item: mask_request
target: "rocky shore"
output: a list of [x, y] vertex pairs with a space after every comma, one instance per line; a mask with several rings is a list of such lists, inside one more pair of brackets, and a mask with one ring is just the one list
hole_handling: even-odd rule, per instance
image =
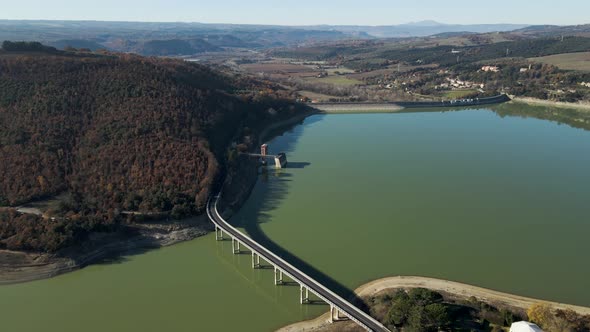
[[115, 261], [125, 256], [141, 253], [147, 250], [168, 246], [184, 241], [191, 240], [208, 233], [212, 227], [205, 215], [180, 221], [167, 223], [151, 223], [129, 226], [117, 233], [97, 233], [90, 236], [89, 240], [82, 245], [61, 250], [54, 254], [40, 253], [30, 253], [0, 250], [0, 285], [25, 282], [48, 278], [79, 269], [85, 266], [103, 261]]

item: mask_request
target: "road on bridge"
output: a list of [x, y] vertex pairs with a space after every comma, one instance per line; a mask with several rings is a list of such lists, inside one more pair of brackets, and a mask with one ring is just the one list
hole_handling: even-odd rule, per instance
[[342, 313], [358, 324], [365, 328], [375, 332], [389, 332], [389, 330], [378, 321], [363, 311], [330, 290], [281, 258], [229, 224], [227, 221], [222, 218], [217, 209], [217, 204], [220, 196], [216, 196], [214, 204], [211, 197], [207, 205], [207, 213], [212, 222], [223, 231], [243, 244], [249, 249], [290, 277], [329, 304], [334, 306], [339, 309]]

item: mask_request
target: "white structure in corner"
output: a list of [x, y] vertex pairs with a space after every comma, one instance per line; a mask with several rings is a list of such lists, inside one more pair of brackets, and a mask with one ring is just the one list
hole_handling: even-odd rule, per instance
[[512, 324], [510, 328], [510, 332], [542, 332], [544, 331], [535, 324], [525, 321], [520, 321]]

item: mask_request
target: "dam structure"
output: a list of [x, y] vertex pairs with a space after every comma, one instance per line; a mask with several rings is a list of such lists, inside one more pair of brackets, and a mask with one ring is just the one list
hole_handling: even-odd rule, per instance
[[219, 241], [231, 238], [233, 254], [242, 254], [241, 248], [243, 247], [249, 250], [252, 257], [252, 268], [256, 269], [261, 267], [261, 258], [274, 267], [274, 284], [278, 286], [283, 285], [285, 276], [289, 278], [300, 285], [299, 300], [301, 304], [306, 304], [311, 303], [309, 293], [313, 294], [330, 306], [330, 323], [344, 318], [348, 318], [360, 326], [368, 331], [379, 332], [388, 332], [389, 330], [377, 320], [332, 291], [286, 261], [229, 224], [220, 214], [217, 207], [221, 194], [209, 199], [207, 205], [207, 213], [209, 218], [213, 223], [215, 227], [215, 238]]
[[278, 169], [285, 168], [287, 165], [287, 158], [285, 153], [279, 153], [275, 155], [268, 154], [268, 144], [263, 144], [260, 149], [260, 153], [243, 153], [251, 157], [255, 157], [260, 158], [262, 165], [266, 165], [267, 162], [266, 159], [273, 159], [275, 163], [275, 168]]
[[479, 97], [448, 100], [432, 101], [412, 101], [356, 102], [329, 102], [311, 103], [310, 106], [321, 112], [355, 111], [389, 111], [393, 112], [398, 111], [402, 111], [406, 109], [435, 108], [443, 108], [470, 107], [487, 105], [500, 104], [511, 100], [508, 95], [503, 94], [491, 97]]

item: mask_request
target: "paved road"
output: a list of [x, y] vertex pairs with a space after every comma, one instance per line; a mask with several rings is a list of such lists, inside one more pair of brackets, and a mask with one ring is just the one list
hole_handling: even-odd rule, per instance
[[336, 307], [345, 315], [363, 327], [376, 332], [390, 332], [381, 323], [333, 292], [270, 251], [235, 228], [222, 218], [217, 209], [217, 204], [219, 196], [217, 198], [209, 200], [207, 207], [208, 216], [215, 225], [223, 230], [223, 232], [238, 240], [246, 247], [257, 254], [269, 263], [280, 269], [283, 273], [301, 284], [324, 301]]

